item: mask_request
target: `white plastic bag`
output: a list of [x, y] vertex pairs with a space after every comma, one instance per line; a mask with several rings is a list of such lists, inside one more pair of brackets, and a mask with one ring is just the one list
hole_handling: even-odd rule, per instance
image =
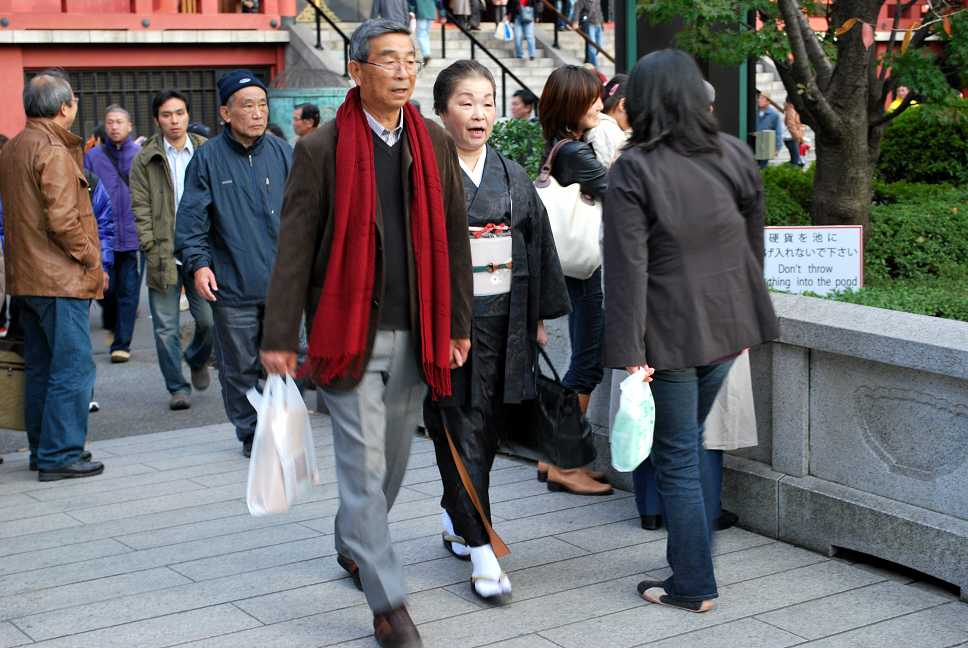
[[249, 468], [246, 497], [249, 513], [255, 516], [287, 512], [290, 506], [319, 483], [314, 443], [307, 409], [297, 386], [291, 377], [284, 378], [273, 374], [268, 377], [262, 395], [255, 389], [248, 390], [247, 397], [256, 410], [258, 416]]
[[509, 41], [513, 40], [513, 32], [510, 23], [506, 21], [502, 21], [497, 24], [496, 30], [494, 35], [495, 39], [502, 41]]
[[641, 369], [623, 380], [620, 386], [621, 393], [620, 406], [611, 430], [610, 442], [612, 467], [621, 472], [631, 472], [649, 456], [652, 445], [655, 420], [655, 406], [651, 390], [648, 383], [644, 382], [645, 370]]

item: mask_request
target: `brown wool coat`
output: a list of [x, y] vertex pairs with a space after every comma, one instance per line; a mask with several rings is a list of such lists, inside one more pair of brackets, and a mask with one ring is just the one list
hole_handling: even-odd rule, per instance
[[[310, 326], [325, 279], [332, 239], [333, 198], [336, 191], [352, 191], [353, 187], [337, 187], [335, 164], [338, 131], [334, 119], [298, 141], [294, 150], [292, 170], [287, 182], [281, 216], [277, 258], [272, 275], [267, 296], [262, 345], [263, 350], [297, 351], [300, 322], [305, 310]], [[447, 233], [452, 292], [451, 338], [470, 338], [471, 310], [473, 292], [466, 208], [455, 145], [443, 129], [435, 123], [424, 120], [432, 141], [442, 188]], [[383, 219], [378, 204], [376, 212], [377, 243], [376, 274], [365, 362], [369, 360], [379, 321], [384, 282], [384, 262], [382, 253]], [[418, 312], [413, 251], [409, 241], [410, 168], [412, 161], [408, 147], [403, 149], [404, 203], [407, 209], [411, 331], [419, 332]], [[351, 389], [359, 382], [349, 375], [343, 375], [327, 388]]]

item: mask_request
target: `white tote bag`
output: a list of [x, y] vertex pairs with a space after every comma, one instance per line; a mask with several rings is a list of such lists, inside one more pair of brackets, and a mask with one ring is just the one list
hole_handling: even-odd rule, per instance
[[704, 447], [709, 450], [722, 450], [727, 451], [756, 446], [758, 442], [757, 428], [753, 396], [749, 350], [742, 353], [735, 359], [704, 424]]
[[246, 496], [249, 513], [255, 516], [286, 512], [301, 496], [306, 495], [319, 481], [314, 442], [307, 409], [298, 388], [292, 378], [273, 374], [268, 377], [262, 395], [255, 389], [248, 390], [247, 397], [257, 412], [257, 422], [249, 466]]
[[551, 174], [553, 161], [561, 146], [572, 140], [560, 140], [552, 149], [535, 183], [536, 190], [547, 211], [559, 259], [565, 276], [583, 280], [588, 278], [603, 264], [599, 239], [602, 222], [602, 207], [598, 202], [582, 195], [578, 183], [562, 187]]

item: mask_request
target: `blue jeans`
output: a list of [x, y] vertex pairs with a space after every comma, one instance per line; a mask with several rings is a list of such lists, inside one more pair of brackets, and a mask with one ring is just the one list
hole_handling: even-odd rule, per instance
[[590, 278], [583, 280], [566, 276], [566, 283], [569, 294], [572, 310], [569, 316], [569, 332], [571, 344], [571, 357], [569, 367], [562, 381], [565, 386], [581, 394], [590, 394], [601, 381], [604, 373], [601, 357], [601, 346], [603, 331], [603, 296], [600, 267]]
[[701, 482], [702, 426], [732, 363], [725, 363], [685, 369], [656, 371], [651, 384], [656, 406], [656, 422], [651, 456], [659, 492], [664, 504], [667, 531], [667, 560], [673, 572], [665, 584], [666, 592], [683, 600], [700, 601], [718, 597], [711, 555], [712, 524]]
[[177, 283], [162, 291], [149, 288], [149, 302], [159, 363], [169, 394], [191, 393], [191, 385], [185, 378], [182, 369], [182, 355], [180, 329], [180, 295], [184, 285], [195, 326], [194, 337], [183, 357], [191, 368], [200, 368], [208, 362], [213, 352], [214, 336], [214, 324], [211, 305], [196, 292], [193, 279], [184, 277], [180, 265]]
[[[601, 48], [603, 44], [604, 27], [600, 24], [597, 25], [589, 23], [585, 23], [584, 30], [591, 40], [596, 43]], [[597, 67], [597, 50], [590, 45], [586, 43], [586, 61]]]
[[522, 37], [526, 38], [530, 58], [534, 58], [535, 48], [534, 21], [524, 24], [518, 17], [514, 22], [514, 36], [515, 56], [518, 58], [523, 58], [522, 41]]
[[[114, 340], [111, 346], [111, 351], [130, 349], [139, 304], [141, 276], [138, 251], [116, 252], [114, 254], [114, 264], [110, 273], [110, 284], [101, 303], [105, 311], [105, 324], [114, 334]], [[113, 320], [109, 320], [108, 313], [115, 313]]]
[[431, 56], [431, 44], [429, 31], [431, 20], [429, 19], [418, 19], [416, 21], [416, 38], [421, 51], [421, 55], [426, 58]]
[[[723, 451], [702, 449], [701, 454], [700, 475], [707, 516], [710, 520], [718, 520], [721, 510], [721, 491], [722, 487]], [[637, 508], [640, 515], [664, 515], [664, 506], [657, 487], [654, 468], [651, 459], [647, 459], [633, 471], [633, 481]]]
[[25, 421], [31, 455], [40, 470], [51, 470], [77, 462], [87, 437], [89, 405], [95, 381], [95, 372], [89, 328], [90, 300], [54, 297], [17, 297], [24, 335], [25, 381]]

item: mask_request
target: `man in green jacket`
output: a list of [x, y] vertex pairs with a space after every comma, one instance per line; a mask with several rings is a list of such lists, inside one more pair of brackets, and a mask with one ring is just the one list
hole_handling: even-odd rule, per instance
[[[173, 410], [189, 409], [192, 386], [199, 391], [206, 389], [210, 383], [208, 364], [213, 351], [214, 327], [211, 305], [197, 293], [193, 282], [175, 256], [173, 250], [176, 212], [184, 189], [185, 172], [197, 148], [207, 140], [203, 136], [188, 133], [189, 103], [185, 96], [174, 90], [166, 90], [155, 96], [152, 105], [155, 121], [160, 131], [147, 140], [131, 166], [130, 186], [140, 247], [147, 260], [147, 279], [149, 299], [159, 363], [170, 396], [169, 407]], [[185, 378], [182, 369], [182, 348], [180, 334], [180, 298], [183, 287], [187, 296], [191, 313], [195, 321], [194, 337], [184, 356], [191, 370], [191, 385]]]

